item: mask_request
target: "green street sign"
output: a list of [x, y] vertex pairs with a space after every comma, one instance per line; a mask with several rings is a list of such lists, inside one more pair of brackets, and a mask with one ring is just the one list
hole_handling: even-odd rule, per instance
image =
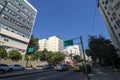
[[28, 53], [35, 51], [34, 50], [34, 48], [28, 48]]
[[27, 49], [27, 54], [29, 54], [34, 53], [35, 49], [35, 48], [32, 47]]
[[66, 40], [68, 41], [64, 41], [64, 46], [68, 46], [73, 45], [73, 40]]

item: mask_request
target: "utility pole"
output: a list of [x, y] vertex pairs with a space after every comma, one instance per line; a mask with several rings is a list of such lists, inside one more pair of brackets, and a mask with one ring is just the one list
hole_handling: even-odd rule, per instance
[[[64, 46], [70, 46], [70, 45], [73, 45], [73, 40], [75, 40], [75, 39], [80, 39], [80, 43], [79, 44], [81, 44], [81, 47], [82, 47], [82, 54], [83, 54], [83, 58], [84, 60], [82, 62], [85, 71], [85, 75], [87, 80], [90, 80], [90, 77], [88, 76], [88, 72], [87, 72], [86, 57], [85, 57], [84, 46], [83, 46], [83, 40], [82, 40], [82, 36], [65, 41], [64, 41]], [[82, 56], [82, 55], [81, 55]], [[84, 62], [83, 62], [84, 61]]]
[[84, 62], [83, 65], [85, 69], [84, 68], [85, 72], [85, 73], [87, 80], [91, 80], [90, 79], [88, 75], [87, 69], [86, 60], [84, 49], [83, 43], [82, 36], [80, 36], [80, 41], [82, 49], [84, 61], [83, 59]]

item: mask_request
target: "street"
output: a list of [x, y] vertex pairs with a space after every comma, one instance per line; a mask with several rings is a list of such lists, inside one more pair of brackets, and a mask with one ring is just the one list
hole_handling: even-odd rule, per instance
[[70, 71], [59, 71], [61, 72], [54, 71], [39, 73], [26, 75], [11, 77], [7, 78], [3, 78], [0, 80], [28, 80], [26, 79], [33, 80], [82, 80], [82, 73], [80, 72], [75, 72], [72, 70], [68, 70]]

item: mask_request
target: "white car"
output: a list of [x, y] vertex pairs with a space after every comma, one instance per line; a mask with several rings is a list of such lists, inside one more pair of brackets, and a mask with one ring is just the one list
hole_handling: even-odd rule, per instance
[[67, 71], [69, 68], [69, 66], [65, 64], [61, 64], [57, 66], [56, 69], [58, 71]]
[[5, 64], [0, 64], [0, 73], [4, 73], [8, 71], [9, 71], [9, 66]]
[[24, 70], [26, 68], [18, 64], [13, 64], [15, 65], [11, 65], [9, 66], [10, 70]]

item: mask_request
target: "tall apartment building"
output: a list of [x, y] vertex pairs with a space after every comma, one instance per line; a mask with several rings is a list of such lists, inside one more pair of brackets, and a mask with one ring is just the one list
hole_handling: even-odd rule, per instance
[[67, 55], [71, 55], [71, 53], [74, 57], [74, 55], [78, 55], [81, 56], [82, 55], [80, 49], [79, 45], [73, 45], [75, 46], [70, 46], [65, 49], [64, 51], [66, 54]]
[[39, 51], [43, 51], [43, 50], [47, 49], [47, 39], [42, 39], [40, 40], [39, 41]]
[[45, 49], [49, 50], [47, 51], [59, 52], [63, 52], [63, 43], [62, 39], [56, 36], [51, 36], [53, 37], [49, 37], [47, 41], [46, 39], [39, 40], [39, 50], [41, 50], [41, 51]]
[[62, 52], [63, 50], [63, 42], [61, 38], [57, 36], [51, 36], [53, 37], [49, 37], [48, 42], [48, 51], [57, 51]]
[[113, 42], [113, 43], [117, 49], [118, 48], [120, 51], [120, 0], [98, 0], [98, 7], [104, 20], [109, 33]]
[[37, 11], [27, 0], [0, 0], [0, 47], [2, 47], [6, 49], [7, 50], [15, 49], [20, 51], [23, 55], [25, 53], [28, 45], [31, 34], [35, 20]]

